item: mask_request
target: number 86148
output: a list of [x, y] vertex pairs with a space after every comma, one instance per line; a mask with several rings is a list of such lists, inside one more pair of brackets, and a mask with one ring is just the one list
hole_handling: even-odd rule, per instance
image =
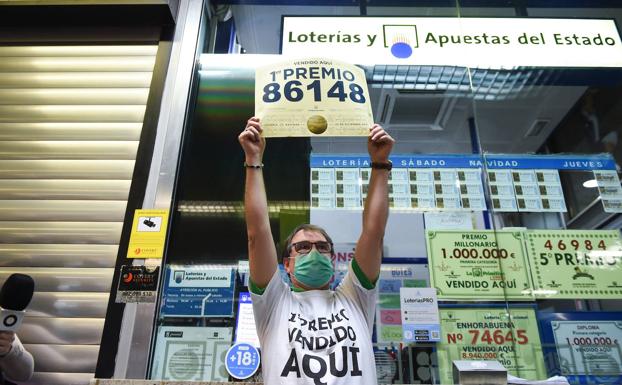
[[[280, 83], [273, 82], [266, 84], [263, 89], [263, 95], [262, 100], [267, 103], [273, 103], [279, 101], [282, 97], [291, 102], [297, 102], [303, 99], [305, 92], [305, 88], [301, 82], [297, 80], [292, 80], [285, 83], [282, 92]], [[363, 104], [366, 100], [363, 88], [359, 85], [355, 83], [348, 83], [348, 90], [346, 90], [343, 81], [336, 81], [326, 93], [326, 98], [337, 98], [341, 103], [349, 99], [355, 103]], [[306, 86], [306, 90], [313, 92], [313, 98], [315, 102], [321, 102], [323, 94], [321, 88], [320, 80], [316, 80]]]

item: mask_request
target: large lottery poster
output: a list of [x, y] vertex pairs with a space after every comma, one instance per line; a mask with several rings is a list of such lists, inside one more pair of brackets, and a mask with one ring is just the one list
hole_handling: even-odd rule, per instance
[[261, 119], [265, 137], [308, 136], [366, 136], [373, 124], [373, 119], [368, 89], [364, 70], [356, 66], [331, 59], [313, 58], [290, 59], [257, 69], [255, 77], [255, 115]]
[[474, 230], [470, 231], [439, 230], [427, 232], [427, 241], [431, 286], [437, 288], [438, 299], [475, 300], [531, 300], [531, 284], [524, 248], [523, 233], [519, 231]]
[[504, 307], [497, 308], [446, 308], [440, 309], [441, 330], [441, 342], [437, 344], [437, 351], [441, 384], [447, 384], [452, 383], [452, 360], [495, 360], [501, 362], [511, 375], [533, 380], [545, 378], [546, 372], [534, 309], [528, 308], [508, 309]]
[[615, 299], [622, 298], [622, 246], [618, 230], [530, 230], [526, 232], [527, 238], [527, 245], [533, 277], [535, 293], [538, 297], [573, 299], [580, 298]]

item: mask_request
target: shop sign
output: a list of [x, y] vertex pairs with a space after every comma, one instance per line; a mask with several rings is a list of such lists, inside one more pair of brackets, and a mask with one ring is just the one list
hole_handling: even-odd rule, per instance
[[590, 321], [550, 321], [557, 349], [561, 375], [586, 375], [604, 377], [619, 377], [622, 364], [622, 321], [615, 321], [594, 320]]
[[320, 52], [325, 56], [364, 65], [386, 64], [459, 66], [496, 69], [513, 69], [519, 67], [622, 67], [622, 44], [614, 19], [511, 18], [383, 17], [306, 17], [287, 16], [283, 18], [282, 41], [282, 53], [291, 56], [306, 56], [310, 53]]
[[168, 222], [169, 210], [147, 209], [135, 209], [127, 254], [127, 258], [162, 258], [163, 254]]
[[441, 384], [453, 383], [452, 378], [452, 360], [494, 360], [499, 362], [514, 376], [531, 380], [536, 380], [546, 378], [546, 372], [534, 309], [507, 309], [501, 308], [450, 308], [440, 309], [441, 329], [441, 342], [436, 345], [438, 357]]
[[527, 246], [534, 282], [534, 294], [539, 297], [574, 299], [580, 298], [609, 299], [617, 299], [622, 298], [622, 244], [620, 240], [618, 230], [530, 230], [526, 232]]
[[464, 231], [447, 230], [443, 231], [427, 231], [426, 236], [430, 273], [431, 287], [437, 288], [438, 299], [475, 300], [531, 300], [531, 285], [524, 247], [523, 235], [522, 231], [502, 231], [484, 230]]
[[313, 58], [293, 59], [257, 68], [255, 75], [255, 115], [261, 119], [265, 137], [345, 136], [367, 136], [373, 124], [373, 118], [365, 72], [359, 67], [332, 59]]

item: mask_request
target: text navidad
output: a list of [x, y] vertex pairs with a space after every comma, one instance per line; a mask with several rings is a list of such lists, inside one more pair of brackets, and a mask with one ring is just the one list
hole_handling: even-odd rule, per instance
[[[551, 43], [557, 46], [616, 46], [616, 38], [609, 36], [604, 36], [600, 33], [593, 34], [563, 33], [553, 33], [546, 35], [542, 32], [530, 34], [525, 32], [514, 38], [508, 35], [502, 35], [485, 33], [477, 34], [442, 34], [427, 32], [423, 40], [424, 44], [442, 47], [449, 45], [509, 45], [515, 42], [521, 45], [544, 45]], [[330, 34], [313, 32], [297, 33], [290, 31], [287, 38], [289, 43], [316, 43], [345, 44], [350, 43], [363, 44], [367, 47], [372, 47], [377, 42], [383, 43], [383, 38], [378, 39], [378, 34], [366, 34], [362, 35], [357, 33], [352, 34], [339, 32]]]
[[[352, 377], [361, 377], [363, 373], [359, 365], [360, 348], [356, 346], [357, 336], [353, 328], [348, 325], [349, 318], [344, 308], [339, 311], [327, 317], [320, 317], [312, 319], [308, 319], [297, 313], [291, 313], [289, 318], [288, 337], [289, 343], [292, 348], [289, 356], [281, 372], [280, 377], [287, 377], [291, 374], [295, 374], [298, 379], [303, 375], [313, 379], [315, 384], [326, 384], [322, 380], [325, 376], [338, 377], [344, 377], [348, 375]], [[317, 355], [312, 353], [331, 349], [333, 351], [327, 355]], [[297, 354], [297, 349], [305, 352], [301, 358]], [[339, 344], [341, 348], [329, 349]]]
[[321, 102], [324, 98], [336, 100], [340, 102], [350, 101], [361, 105], [366, 102], [364, 88], [360, 85], [356, 75], [350, 70], [332, 67], [333, 62], [321, 60], [294, 61], [293, 66], [269, 72], [270, 82], [263, 87], [262, 101], [266, 103], [274, 103], [279, 101], [283, 98], [290, 102], [300, 102], [309, 92], [313, 97], [313, 102]]

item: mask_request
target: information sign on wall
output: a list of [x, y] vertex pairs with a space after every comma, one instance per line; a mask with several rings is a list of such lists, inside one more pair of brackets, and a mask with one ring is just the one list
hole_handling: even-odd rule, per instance
[[546, 373], [534, 309], [508, 309], [500, 308], [448, 308], [440, 309], [441, 329], [441, 342], [437, 344], [437, 350], [441, 384], [453, 383], [452, 378], [452, 360], [497, 360], [514, 376], [533, 380], [545, 378]]
[[535, 295], [541, 297], [574, 299], [579, 298], [595, 298], [599, 299], [616, 298], [622, 298], [622, 247], [618, 230], [530, 230], [526, 232], [527, 238], [527, 247], [533, 276]]
[[427, 246], [430, 269], [431, 286], [437, 288], [438, 299], [475, 300], [532, 300], [531, 285], [524, 246], [523, 233], [519, 231], [494, 231], [490, 230], [458, 231], [448, 230], [444, 231], [427, 231]]
[[137, 209], [134, 213], [132, 228], [127, 254], [127, 258], [162, 258], [164, 250], [164, 246], [166, 238], [169, 210], [145, 209]]
[[376, 334], [378, 343], [390, 343], [402, 340], [402, 325], [400, 299], [400, 288], [424, 288], [429, 287], [428, 278], [428, 264], [383, 264], [377, 284], [378, 288], [378, 305], [376, 308]]
[[232, 328], [218, 327], [193, 327], [159, 326], [153, 360], [152, 378], [157, 379], [177, 381], [228, 381], [228, 375], [225, 366], [224, 357], [231, 344]]
[[247, 343], [259, 348], [259, 339], [257, 334], [251, 296], [249, 292], [240, 292], [238, 298], [238, 315], [236, 319], [235, 343]]
[[163, 304], [161, 314], [165, 316], [210, 317], [233, 317], [235, 272], [234, 268], [211, 266], [201, 266], [197, 265], [189, 266], [169, 265], [166, 270]]
[[331, 59], [313, 58], [293, 59], [256, 69], [255, 78], [255, 115], [261, 119], [265, 137], [304, 136], [366, 136], [373, 124], [373, 119], [369, 95], [364, 71], [356, 66]]
[[407, 343], [414, 342], [433, 342], [440, 341], [440, 324], [437, 298], [435, 289], [431, 288], [408, 288], [400, 287], [401, 313], [401, 317], [403, 333], [402, 341]]

